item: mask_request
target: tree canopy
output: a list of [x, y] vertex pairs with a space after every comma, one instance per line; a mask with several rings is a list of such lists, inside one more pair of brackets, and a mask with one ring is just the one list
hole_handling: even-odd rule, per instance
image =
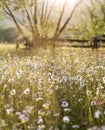
[[93, 36], [98, 34], [105, 33], [105, 1], [103, 0], [89, 0], [88, 2], [84, 0], [78, 0], [75, 4], [72, 9], [68, 6], [68, 1], [70, 0], [64, 0], [66, 1], [62, 4], [60, 6], [58, 0], [0, 0], [0, 4], [2, 15], [7, 15], [12, 19], [18, 30], [21, 36], [25, 40], [27, 45], [29, 44], [34, 45], [38, 44], [43, 41], [47, 39], [58, 39], [61, 34], [67, 29], [67, 32], [71, 35], [72, 35], [76, 38], [80, 37], [81, 38], [89, 38]]

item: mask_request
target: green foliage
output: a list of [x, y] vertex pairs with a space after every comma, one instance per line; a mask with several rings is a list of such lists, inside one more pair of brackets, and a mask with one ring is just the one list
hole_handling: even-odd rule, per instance
[[105, 33], [105, 24], [104, 19], [105, 21], [104, 16], [105, 15], [103, 10], [105, 9], [105, 5], [104, 7], [105, 3], [103, 0], [101, 0], [99, 3], [98, 0], [94, 1], [95, 2], [91, 1], [91, 6], [92, 7], [88, 8], [90, 17], [90, 33], [91, 35], [95, 35]]
[[[105, 33], [105, 1], [103, 0], [99, 0], [101, 1], [97, 0], [93, 1], [94, 0], [90, 0], [90, 2], [88, 1], [84, 1], [83, 6], [82, 4], [80, 8], [79, 8], [77, 12], [75, 12], [74, 16], [70, 24], [70, 26], [67, 26], [70, 28], [69, 33], [73, 35], [70, 36], [75, 37], [76, 37], [78, 33], [79, 34], [78, 37], [80, 38], [84, 38], [89, 39], [93, 36]], [[78, 20], [78, 22], [74, 22], [76, 21]], [[75, 31], [76, 30], [78, 31]]]

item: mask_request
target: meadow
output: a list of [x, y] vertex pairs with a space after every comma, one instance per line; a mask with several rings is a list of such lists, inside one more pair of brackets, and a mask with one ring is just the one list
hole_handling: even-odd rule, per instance
[[58, 47], [53, 50], [40, 48], [39, 50], [28, 50], [20, 49], [16, 51], [14, 45], [0, 45], [0, 130], [105, 130], [105, 48], [99, 48], [99, 50], [92, 50], [88, 48], [80, 48]]

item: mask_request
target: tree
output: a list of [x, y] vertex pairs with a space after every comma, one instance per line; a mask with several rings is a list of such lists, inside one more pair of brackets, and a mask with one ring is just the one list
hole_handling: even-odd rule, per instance
[[[61, 23], [64, 16], [64, 12], [66, 7], [66, 0], [61, 9], [59, 14], [59, 18], [54, 12], [56, 9], [56, 1], [58, 0], [1, 0], [0, 6], [2, 7], [2, 14], [5, 14], [11, 17], [19, 32], [23, 38], [26, 42], [26, 45], [30, 45], [35, 46], [40, 43], [38, 42], [48, 38], [49, 39], [55, 39], [57, 40], [59, 36], [64, 30], [71, 19], [78, 6], [82, 3], [83, 0], [79, 0], [75, 5], [71, 12], [69, 10], [70, 13], [65, 21], [65, 23], [64, 21], [61, 27]], [[27, 31], [27, 35], [26, 33]]]
[[[79, 38], [81, 39], [83, 38], [90, 39], [96, 35], [99, 35], [105, 33], [105, 0], [91, 0], [87, 1], [84, 1], [83, 5], [85, 6], [80, 8], [79, 7], [78, 12], [77, 10], [72, 20], [70, 27], [70, 33], [74, 34], [73, 38], [74, 37], [76, 36], [75, 32], [75, 28], [77, 30], [76, 33], [79, 32]], [[78, 22], [76, 20], [77, 18]]]
[[85, 12], [86, 11], [87, 11], [87, 15], [89, 23], [88, 24], [88, 28], [90, 36], [93, 36], [104, 33], [105, 31], [105, 1], [103, 0], [97, 0], [93, 1], [95, 0], [90, 0], [90, 4], [85, 6], [86, 8]]

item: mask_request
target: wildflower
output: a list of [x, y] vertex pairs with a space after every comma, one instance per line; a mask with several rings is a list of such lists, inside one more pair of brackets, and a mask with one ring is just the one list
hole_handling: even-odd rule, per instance
[[35, 130], [41, 130], [45, 129], [46, 126], [43, 124], [42, 125], [38, 125], [38, 128]]
[[14, 81], [14, 80], [15, 79], [11, 78], [9, 79], [8, 80], [9, 84], [10, 83]]
[[6, 120], [1, 120], [1, 127], [3, 127], [7, 126], [6, 122], [4, 121]]
[[15, 95], [16, 94], [16, 90], [14, 89], [13, 88], [10, 92], [11, 95]]
[[99, 110], [97, 110], [94, 115], [94, 116], [97, 120], [100, 116], [101, 114], [101, 111]]
[[53, 130], [53, 126], [49, 126], [51, 127], [47, 130]]
[[21, 115], [21, 113], [19, 112], [15, 112], [15, 115]]
[[82, 80], [82, 76], [81, 75], [77, 75], [76, 79], [77, 81], [81, 81]]
[[56, 113], [52, 116], [56, 117], [60, 116], [60, 113]]
[[49, 103], [45, 103], [44, 105], [43, 103], [43, 107], [45, 110], [49, 110], [50, 104]]
[[103, 90], [104, 88], [100, 83], [96, 89], [99, 90]]
[[27, 110], [23, 110], [22, 112], [23, 114], [27, 114]]
[[10, 57], [11, 57], [11, 54], [8, 53], [7, 56]]
[[64, 108], [65, 113], [66, 112], [70, 112], [72, 110], [69, 108]]
[[105, 75], [103, 78], [103, 82], [105, 85]]
[[92, 93], [92, 91], [88, 90], [86, 92], [87, 96], [91, 95]]
[[50, 88], [48, 88], [47, 91], [50, 95], [53, 94], [54, 90]]
[[41, 101], [44, 99], [41, 97], [38, 98], [36, 98], [36, 102]]
[[56, 92], [59, 88], [59, 86], [57, 84], [55, 87]]
[[72, 125], [72, 128], [76, 129], [74, 128], [80, 128], [80, 126], [78, 125]]
[[7, 115], [9, 115], [13, 112], [13, 108], [7, 108], [6, 111]]
[[29, 121], [29, 119], [27, 115], [28, 114], [21, 114], [19, 117], [21, 121], [22, 125], [23, 124]]
[[38, 118], [37, 124], [41, 124], [45, 122], [44, 121], [42, 117], [40, 115]]
[[78, 103], [79, 102], [83, 101], [82, 97], [81, 99], [78, 99]]
[[70, 121], [70, 117], [68, 116], [64, 116], [62, 120], [63, 122], [68, 124]]
[[43, 92], [38, 92], [38, 96], [41, 96], [39, 97], [43, 96]]
[[105, 126], [100, 127], [103, 129], [101, 130], [105, 130]]
[[24, 90], [24, 94], [26, 94], [26, 95], [30, 93], [30, 89], [28, 88]]
[[92, 100], [90, 104], [92, 106], [94, 106], [94, 102]]
[[99, 99], [94, 99], [93, 104], [95, 106], [101, 106], [102, 105], [102, 101]]
[[68, 78], [67, 76], [63, 76], [62, 79], [64, 83], [66, 83]]
[[46, 112], [46, 116], [50, 115], [51, 114], [51, 110], [50, 110]]
[[40, 114], [43, 118], [45, 116], [45, 112], [41, 112]]
[[33, 106], [26, 106], [26, 111], [29, 113], [31, 113], [33, 109]]
[[100, 93], [99, 89], [97, 89], [96, 94], [97, 95], [101, 94]]
[[69, 105], [67, 101], [62, 101], [61, 106], [61, 107], [65, 107], [63, 108], [68, 107], [68, 105]]
[[4, 86], [4, 88], [5, 90], [8, 86], [6, 83]]
[[85, 83], [84, 85], [84, 81], [80, 81], [80, 87], [84, 87]]
[[75, 93], [74, 95], [73, 93], [73, 97], [76, 97]]
[[39, 109], [38, 114], [43, 117], [45, 116], [45, 112], [41, 110], [40, 111]]

